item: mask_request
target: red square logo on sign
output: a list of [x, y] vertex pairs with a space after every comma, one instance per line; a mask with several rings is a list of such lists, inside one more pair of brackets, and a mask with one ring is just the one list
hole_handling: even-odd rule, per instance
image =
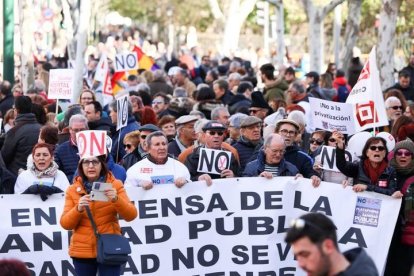
[[372, 100], [367, 103], [361, 104], [356, 104], [356, 112], [357, 120], [359, 124], [361, 127], [365, 125], [374, 123], [374, 113], [375, 115], [375, 122], [378, 122], [378, 116], [376, 113], [374, 108], [375, 104]]

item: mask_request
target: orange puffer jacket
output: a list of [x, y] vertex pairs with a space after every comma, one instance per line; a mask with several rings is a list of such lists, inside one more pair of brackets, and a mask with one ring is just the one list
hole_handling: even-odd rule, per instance
[[[77, 176], [74, 180], [73, 184], [66, 189], [65, 203], [64, 210], [60, 219], [60, 223], [65, 230], [73, 230], [73, 234], [70, 241], [69, 254], [71, 257], [82, 258], [96, 258], [96, 238], [90, 221], [85, 210], [80, 212], [76, 209], [80, 198], [86, 194], [81, 176]], [[113, 175], [108, 173], [106, 183], [112, 183], [113, 187], [117, 190], [118, 200], [114, 203], [110, 201], [106, 202], [96, 201], [91, 201], [90, 205], [90, 209], [98, 229], [98, 232], [104, 234], [121, 234], [120, 226], [118, 221], [117, 214], [127, 221], [131, 221], [137, 217], [137, 209], [130, 201], [122, 184], [119, 180], [115, 179]]]

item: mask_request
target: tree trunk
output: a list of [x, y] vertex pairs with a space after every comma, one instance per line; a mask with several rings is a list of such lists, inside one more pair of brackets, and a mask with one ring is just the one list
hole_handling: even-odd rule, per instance
[[87, 43], [89, 19], [90, 19], [90, 11], [91, 7], [89, 1], [81, 1], [80, 13], [79, 17], [78, 26], [77, 40], [76, 49], [76, 56], [74, 72], [73, 96], [72, 101], [76, 102], [80, 95], [83, 85], [83, 72], [85, 64], [84, 54], [85, 54]]
[[308, 19], [309, 27], [309, 32], [308, 44], [310, 55], [310, 65], [311, 71], [315, 71], [320, 73], [322, 68], [324, 48], [323, 38], [324, 34], [323, 29], [323, 22], [327, 14], [331, 12], [334, 8], [346, 0], [332, 0], [326, 5], [322, 7], [315, 7], [311, 0], [302, 0], [302, 5], [303, 5]]
[[348, 0], [348, 11], [347, 22], [346, 26], [344, 44], [340, 56], [338, 67], [344, 70], [348, 75], [348, 69], [350, 61], [353, 57], [353, 48], [355, 47], [357, 38], [358, 36], [361, 17], [361, 9], [362, 1], [358, 0]]
[[32, 43], [33, 31], [32, 27], [34, 26], [33, 10], [32, 1], [19, 0], [19, 13], [20, 39], [22, 52], [21, 57], [21, 65], [20, 72], [22, 87], [23, 91], [26, 92], [30, 86], [34, 84], [35, 75], [34, 68], [34, 62], [32, 50]]
[[383, 91], [394, 84], [394, 61], [395, 35], [398, 12], [401, 5], [401, 0], [382, 0], [383, 5], [380, 14], [380, 21], [378, 38], [377, 57], [379, 66], [381, 87]]
[[277, 61], [280, 66], [284, 63], [285, 52], [284, 31], [285, 33], [284, 16], [284, 11], [283, 0], [280, 0], [280, 1], [276, 3], [276, 18], [277, 22], [276, 26], [277, 42]]

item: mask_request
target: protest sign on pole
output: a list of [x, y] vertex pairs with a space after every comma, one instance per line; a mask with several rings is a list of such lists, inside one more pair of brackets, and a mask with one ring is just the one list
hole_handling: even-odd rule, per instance
[[119, 97], [118, 96], [116, 100], [117, 102], [117, 130], [118, 130], [126, 126], [128, 122], [128, 98], [129, 98], [128, 94], [126, 94]]
[[231, 162], [231, 152], [219, 150], [210, 149], [206, 148], [200, 148], [200, 155], [197, 170], [198, 172], [202, 172], [216, 174], [221, 174], [222, 171], [230, 168]]
[[49, 78], [48, 99], [72, 99], [73, 89], [74, 69], [51, 69], [49, 73]]
[[[309, 212], [321, 212], [333, 220], [337, 228], [338, 243], [341, 251], [359, 247], [364, 248], [374, 261], [380, 273], [384, 267], [395, 224], [402, 200], [372, 192], [355, 193], [349, 186], [345, 189], [339, 184], [323, 182], [315, 189], [308, 178], [278, 177], [271, 180], [258, 177], [213, 180], [213, 184], [209, 187], [203, 182], [188, 183], [179, 189], [173, 184], [155, 185], [150, 191], [139, 188], [127, 188], [126, 192], [139, 211], [139, 217], [129, 223], [120, 219], [123, 235], [129, 239], [133, 251], [121, 275], [167, 275], [171, 276], [194, 275], [305, 275], [294, 258], [291, 247], [283, 241], [291, 220]], [[63, 210], [64, 194], [52, 194], [46, 202], [37, 195], [23, 195], [3, 195], [0, 202], [3, 207], [0, 217], [0, 258], [15, 257], [25, 262], [34, 275], [74, 275], [73, 262], [68, 255], [69, 233], [58, 224]]]
[[121, 54], [117, 54], [115, 57], [115, 63], [114, 61], [115, 68], [115, 72], [121, 72], [138, 69], [138, 62], [137, 53], [135, 52], [129, 52], [131, 53]]
[[113, 93], [110, 76], [109, 73], [109, 66], [106, 54], [102, 54], [96, 69], [95, 78], [95, 80], [101, 83], [102, 87], [103, 101], [104, 105], [110, 104], [113, 100]]
[[358, 80], [347, 98], [346, 103], [350, 103], [353, 104], [353, 113], [356, 124], [356, 133], [369, 128], [376, 128], [380, 126], [384, 126], [389, 124], [386, 113], [385, 105], [380, 83], [379, 75], [379, 71], [377, 67], [375, 45], [369, 54], [369, 60], [365, 63]]
[[76, 138], [78, 150], [80, 158], [84, 158], [103, 155], [107, 153], [106, 142], [106, 131], [94, 130], [87, 130], [76, 133]]
[[323, 100], [315, 98], [309, 98], [310, 105], [312, 106], [311, 118], [312, 122], [312, 126], [316, 129], [322, 129], [330, 131], [336, 130], [340, 131], [345, 134], [355, 134], [355, 124], [353, 114], [353, 107], [351, 104], [335, 102], [331, 101]]

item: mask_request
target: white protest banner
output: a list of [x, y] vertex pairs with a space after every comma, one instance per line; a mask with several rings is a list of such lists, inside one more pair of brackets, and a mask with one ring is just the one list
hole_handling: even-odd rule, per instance
[[200, 148], [200, 153], [199, 162], [197, 168], [197, 172], [202, 172], [216, 174], [221, 174], [222, 171], [230, 168], [231, 162], [231, 152], [219, 150], [210, 149], [206, 148]]
[[51, 69], [49, 73], [49, 78], [48, 99], [72, 99], [73, 89], [74, 69]]
[[131, 53], [123, 54], [117, 54], [115, 57], [115, 72], [120, 72], [138, 69], [138, 62], [137, 53], [135, 52], [129, 52]]
[[345, 103], [351, 103], [355, 107], [353, 112], [356, 125], [356, 133], [366, 129], [371, 128], [388, 125], [389, 123], [387, 117], [381, 86], [380, 87], [379, 71], [377, 67], [376, 54], [375, 45], [369, 54], [369, 59], [365, 64], [357, 82], [350, 93]]
[[[354, 193], [350, 187], [344, 189], [338, 184], [324, 182], [317, 188], [313, 188], [309, 179], [286, 177], [278, 177], [271, 180], [257, 177], [214, 180], [210, 187], [203, 182], [188, 183], [178, 190], [173, 184], [155, 185], [150, 191], [139, 188], [127, 188], [128, 195], [139, 210], [139, 217], [131, 222], [120, 221], [123, 233], [130, 241], [132, 252], [122, 275], [166, 275], [170, 276], [201, 275], [305, 275], [294, 259], [291, 247], [283, 241], [291, 220], [307, 212], [320, 212], [330, 217], [336, 225], [340, 250], [345, 251], [359, 246], [364, 248], [373, 259], [380, 273], [383, 269], [400, 206], [402, 200], [372, 192]], [[44, 203], [38, 195], [3, 195], [0, 199], [2, 210], [0, 214], [0, 258], [17, 258], [25, 262], [34, 275], [73, 275], [74, 271], [71, 259], [68, 255], [68, 231], [62, 229], [59, 223], [65, 200], [63, 194], [54, 194]]]
[[96, 69], [95, 76], [95, 80], [102, 83], [102, 90], [104, 105], [111, 103], [113, 99], [113, 94], [110, 76], [109, 73], [109, 66], [106, 54], [102, 54]]
[[[339, 172], [338, 168], [336, 166], [336, 158], [335, 147], [327, 146], [323, 146], [320, 153], [321, 157], [322, 168], [325, 170]], [[345, 150], [345, 156], [347, 161], [352, 162], [353, 162], [352, 154], [348, 151]]]
[[129, 97], [128, 94], [126, 94], [124, 95], [119, 97], [118, 96], [116, 100], [117, 102], [117, 130], [121, 129], [121, 128], [126, 126], [128, 122], [128, 101]]
[[355, 134], [355, 125], [353, 115], [353, 105], [349, 104], [323, 100], [311, 97], [309, 100], [312, 110], [311, 115], [312, 125], [316, 130], [317, 128], [331, 131], [338, 130], [346, 134]]
[[103, 155], [107, 153], [106, 142], [106, 131], [94, 130], [87, 130], [76, 133], [77, 145], [80, 158], [84, 158], [98, 156]]

